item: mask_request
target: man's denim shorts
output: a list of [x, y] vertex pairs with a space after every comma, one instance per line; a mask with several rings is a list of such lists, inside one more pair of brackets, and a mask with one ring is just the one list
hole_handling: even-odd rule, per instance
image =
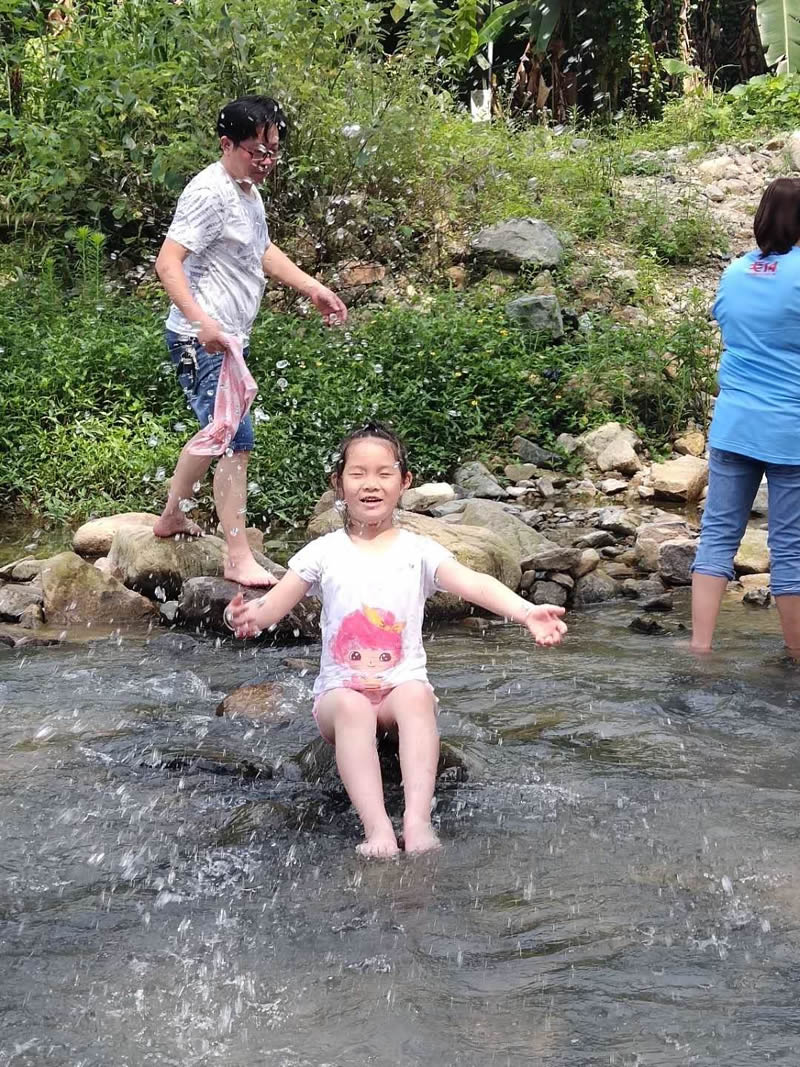
[[[216, 394], [223, 357], [221, 353], [209, 354], [195, 337], [183, 337], [168, 329], [165, 333], [170, 359], [176, 370], [179, 383], [202, 429], [212, 420]], [[254, 434], [251, 416], [247, 414], [240, 424], [229, 446], [234, 453], [252, 451], [254, 446]], [[245, 359], [249, 357], [249, 346], [243, 350]]]
[[692, 570], [697, 573], [730, 579], [734, 578], [734, 558], [746, 529], [751, 507], [763, 475], [766, 474], [768, 485], [768, 539], [771, 565], [770, 584], [772, 595], [800, 595], [800, 465], [775, 464], [711, 447], [709, 463], [709, 487], [702, 523], [700, 542]]

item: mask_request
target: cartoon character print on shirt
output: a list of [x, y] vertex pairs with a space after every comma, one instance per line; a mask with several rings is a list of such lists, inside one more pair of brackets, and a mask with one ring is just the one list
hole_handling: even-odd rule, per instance
[[393, 613], [364, 605], [362, 610], [353, 612], [344, 617], [331, 642], [331, 651], [334, 661], [354, 673], [343, 685], [357, 690], [380, 689], [386, 685], [385, 672], [397, 666], [403, 660], [403, 643], [402, 634], [406, 624], [396, 619]]

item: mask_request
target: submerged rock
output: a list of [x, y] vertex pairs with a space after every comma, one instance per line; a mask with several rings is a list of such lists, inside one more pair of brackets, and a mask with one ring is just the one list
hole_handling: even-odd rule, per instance
[[670, 636], [676, 633], [685, 631], [686, 627], [682, 624], [671, 625], [667, 625], [653, 615], [645, 614], [634, 618], [629, 624], [628, 628], [636, 632], [654, 636]]
[[215, 711], [217, 716], [242, 716], [246, 718], [275, 721], [290, 717], [293, 713], [291, 708], [287, 708], [283, 689], [279, 684], [271, 682], [262, 682], [242, 686], [228, 694], [220, 703]]

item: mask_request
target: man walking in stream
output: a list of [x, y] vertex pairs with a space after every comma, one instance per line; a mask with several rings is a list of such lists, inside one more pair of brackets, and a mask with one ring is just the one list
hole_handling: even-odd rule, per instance
[[[197, 174], [184, 189], [156, 262], [156, 272], [172, 302], [166, 322], [167, 345], [180, 384], [202, 427], [213, 418], [214, 404], [224, 354], [233, 334], [241, 340], [247, 358], [249, 335], [261, 303], [266, 275], [308, 297], [329, 325], [346, 322], [347, 310], [336, 294], [300, 269], [269, 238], [263, 203], [258, 188], [274, 168], [288, 124], [277, 102], [265, 96], [244, 96], [223, 107], [217, 121], [221, 158]], [[273, 585], [275, 578], [256, 562], [246, 538], [247, 465], [255, 441], [250, 414], [243, 417], [226, 453], [218, 461], [214, 476], [214, 500], [228, 549], [224, 577], [247, 586]], [[172, 478], [167, 504], [152, 530], [157, 537], [199, 536], [202, 530], [187, 515], [198, 482], [204, 477], [213, 457], [193, 454], [184, 447]]]

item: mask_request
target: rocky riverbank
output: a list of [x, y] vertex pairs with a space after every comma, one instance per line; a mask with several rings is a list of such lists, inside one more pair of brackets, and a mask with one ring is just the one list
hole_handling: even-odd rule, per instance
[[[694, 428], [675, 441], [672, 459], [652, 463], [636, 434], [615, 422], [577, 437], [561, 435], [558, 454], [518, 435], [511, 444], [520, 461], [495, 472], [475, 460], [456, 469], [451, 483], [427, 483], [405, 492], [396, 522], [403, 527], [427, 535], [451, 550], [462, 563], [493, 576], [535, 603], [551, 602], [574, 609], [622, 597], [636, 600], [645, 614], [670, 610], [672, 589], [689, 584], [708, 472], [703, 433]], [[225, 632], [223, 609], [240, 587], [224, 579], [225, 545], [214, 534], [193, 540], [162, 540], [152, 534], [153, 514], [125, 513], [91, 520], [75, 532], [71, 550], [45, 558], [25, 557], [0, 568], [0, 643], [13, 646], [50, 641], [73, 629], [178, 627], [192, 632]], [[756, 500], [754, 518], [736, 561], [737, 578], [730, 591], [749, 603], [768, 604], [769, 565], [764, 518], [767, 504], [764, 489]], [[318, 637], [318, 604], [309, 598], [267, 637], [271, 642], [289, 643]], [[330, 492], [321, 498], [306, 528], [309, 539], [327, 533], [342, 524]], [[456, 618], [474, 614], [472, 607], [440, 593], [429, 602], [429, 618]], [[253, 528], [248, 533], [258, 560], [280, 575], [284, 569], [262, 555], [263, 536]], [[661, 633], [666, 627], [645, 622], [639, 628]]]

